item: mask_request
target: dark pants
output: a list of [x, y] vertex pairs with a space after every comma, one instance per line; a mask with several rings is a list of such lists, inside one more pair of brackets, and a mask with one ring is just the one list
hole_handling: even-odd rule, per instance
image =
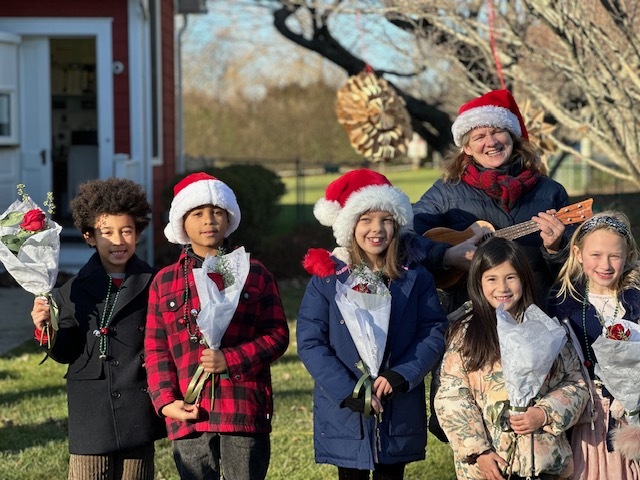
[[175, 463], [181, 480], [218, 480], [222, 478], [226, 480], [264, 480], [268, 469], [270, 457], [270, 441], [269, 434], [222, 434], [205, 432], [204, 433], [173, 441], [173, 450]]
[[[402, 480], [404, 476], [405, 463], [400, 463], [396, 464], [374, 464], [373, 480]], [[338, 467], [338, 476], [339, 480], [370, 480], [370, 471], [366, 470], [360, 470], [341, 467]]]

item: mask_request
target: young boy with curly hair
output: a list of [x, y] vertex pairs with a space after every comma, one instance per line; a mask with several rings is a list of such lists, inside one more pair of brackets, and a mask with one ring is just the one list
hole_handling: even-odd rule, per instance
[[[147, 389], [143, 350], [149, 287], [154, 276], [155, 270], [135, 254], [136, 245], [148, 223], [151, 209], [141, 186], [127, 179], [111, 178], [105, 180], [92, 180], [82, 184], [71, 205], [74, 224], [81, 232], [87, 244], [97, 250], [79, 272], [53, 294], [59, 309], [58, 330], [51, 342], [41, 342], [51, 359], [69, 365], [66, 376], [67, 381], [69, 445], [70, 456], [69, 479], [80, 480], [102, 478], [134, 480], [152, 480], [154, 476], [154, 441], [166, 435], [166, 430], [153, 409]], [[49, 305], [43, 298], [36, 298], [31, 315], [36, 328], [35, 337], [40, 342], [43, 329], [50, 320]]]
[[[221, 471], [227, 480], [260, 480], [266, 477], [270, 456], [270, 437], [273, 408], [270, 364], [282, 355], [288, 346], [289, 334], [283, 307], [274, 277], [260, 262], [251, 258], [241, 249], [231, 252], [227, 238], [240, 224], [240, 209], [233, 191], [224, 183], [213, 176], [202, 172], [188, 175], [175, 186], [165, 234], [169, 242], [185, 246], [178, 261], [160, 271], [151, 285], [145, 344], [146, 365], [150, 392], [156, 411], [166, 418], [168, 437], [172, 440], [175, 464], [182, 480], [194, 480], [222, 478]], [[219, 322], [223, 316], [230, 321], [219, 345], [206, 345], [200, 326], [204, 321]], [[212, 289], [220, 290], [216, 306], [221, 306], [233, 290], [237, 295], [235, 305], [214, 315], [209, 315], [210, 298], [198, 296], [203, 284]], [[227, 272], [212, 271], [203, 276], [203, 263], [217, 258], [218, 264], [229, 262]], [[231, 259], [239, 253], [243, 254], [243, 269], [233, 269]]]

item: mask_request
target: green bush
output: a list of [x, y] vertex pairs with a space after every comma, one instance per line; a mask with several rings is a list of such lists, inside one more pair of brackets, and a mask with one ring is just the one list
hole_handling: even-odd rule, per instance
[[[285, 191], [285, 186], [278, 175], [260, 165], [236, 165], [220, 168], [207, 168], [200, 170], [212, 175], [227, 184], [235, 193], [241, 212], [241, 221], [238, 229], [230, 237], [232, 244], [245, 246], [248, 252], [260, 254], [267, 240], [272, 233], [275, 225], [275, 219], [279, 212], [280, 207], [279, 202]], [[173, 188], [182, 179], [193, 172], [188, 172], [175, 176], [163, 189], [161, 195], [164, 208], [168, 213], [173, 196]]]

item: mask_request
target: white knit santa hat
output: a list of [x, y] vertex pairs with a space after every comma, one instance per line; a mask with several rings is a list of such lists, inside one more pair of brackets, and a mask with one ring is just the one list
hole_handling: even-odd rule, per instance
[[169, 222], [164, 230], [166, 238], [172, 243], [184, 245], [191, 243], [184, 228], [184, 215], [194, 208], [206, 205], [213, 205], [224, 209], [228, 212], [229, 224], [225, 237], [227, 237], [238, 228], [241, 218], [240, 210], [234, 193], [227, 185], [215, 177], [203, 172], [198, 172], [187, 176], [174, 186], [174, 194], [169, 213]]
[[339, 246], [348, 248], [352, 243], [355, 226], [362, 214], [368, 211], [387, 211], [392, 213], [401, 233], [413, 229], [413, 215], [412, 206], [407, 195], [397, 188], [392, 186], [388, 179], [383, 175], [368, 169], [358, 169], [346, 173], [328, 185], [324, 197], [317, 201], [314, 208], [314, 214], [321, 224], [332, 227], [334, 236]]
[[472, 100], [466, 103], [460, 107], [458, 116], [452, 126], [452, 132], [456, 146], [462, 147], [462, 137], [471, 130], [478, 127], [494, 127], [503, 128], [509, 131], [517, 138], [528, 140], [528, 134], [520, 111], [510, 91], [506, 90], [494, 90]]

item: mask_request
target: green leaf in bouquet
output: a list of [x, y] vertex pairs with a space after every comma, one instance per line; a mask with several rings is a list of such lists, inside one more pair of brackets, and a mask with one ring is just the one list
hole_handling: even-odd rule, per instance
[[29, 237], [35, 234], [36, 232], [33, 231], [21, 230], [17, 232], [16, 231], [15, 236], [22, 240], [23, 243], [28, 237]]
[[0, 220], [0, 226], [6, 227], [19, 225], [22, 221], [24, 217], [24, 213], [16, 211], [9, 213]]
[[16, 254], [20, 251], [19, 250], [23, 243], [22, 239], [16, 235], [9, 234], [1, 237], [0, 240], [9, 250]]

